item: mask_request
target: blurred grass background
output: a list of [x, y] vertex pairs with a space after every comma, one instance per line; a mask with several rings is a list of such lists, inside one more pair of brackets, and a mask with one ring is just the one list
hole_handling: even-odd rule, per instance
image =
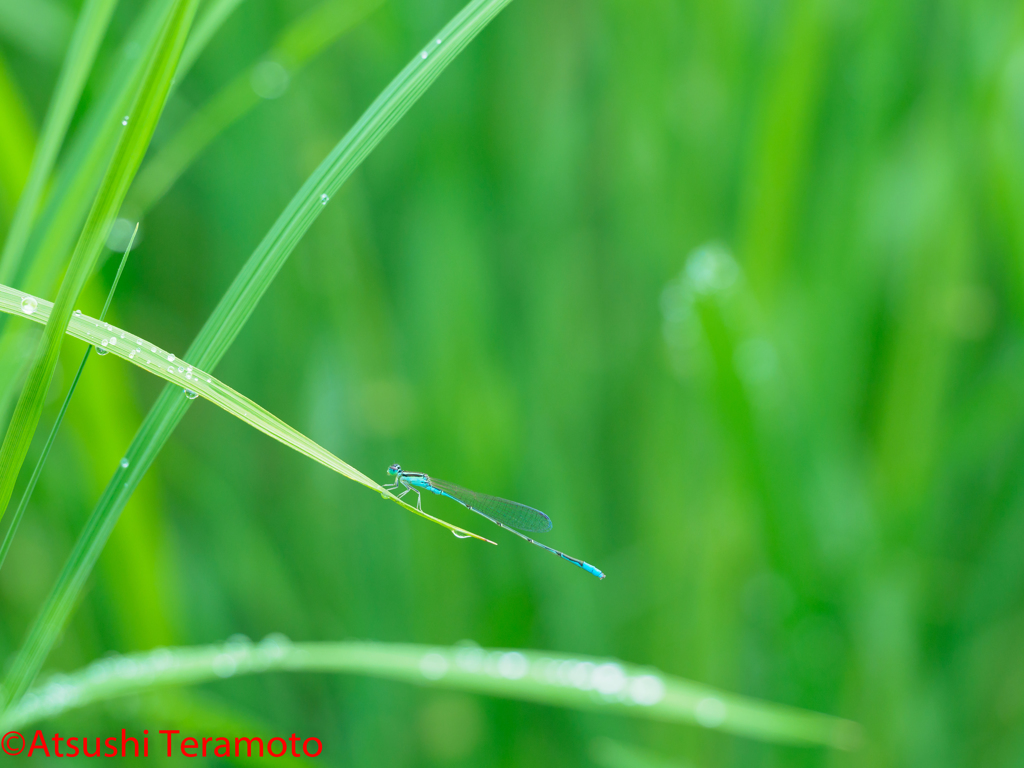
[[[248, 678], [79, 713], [59, 720], [61, 730], [98, 733], [136, 724], [239, 722], [321, 737], [326, 765], [608, 766], [1019, 765], [1024, 758], [1024, 487], [1019, 470], [1024, 454], [1024, 9], [1008, 0], [883, 3], [650, 0], [642, 3], [517, 0], [460, 58], [331, 201], [217, 371], [220, 378], [378, 480], [390, 462], [542, 508], [556, 521], [546, 542], [599, 565], [610, 577], [602, 583], [434, 499], [427, 510], [499, 540], [499, 548], [455, 540], [203, 403], [194, 407], [125, 513], [50, 668], [74, 669], [105, 653], [281, 632], [300, 640], [356, 638], [448, 644], [467, 638], [483, 644], [615, 656], [739, 692], [854, 718], [867, 726], [867, 746], [855, 754], [770, 746], [707, 731], [416, 689], [376, 680], [316, 676]], [[245, 259], [299, 185], [384, 85], [461, 4], [389, 0], [215, 140], [147, 215], [109, 319], [172, 351], [183, 351]], [[0, 657], [13, 653], [158, 387], [151, 379], [107, 358], [90, 365], [0, 581]], [[71, 1], [2, 2], [0, 6], [0, 231], [10, 220], [78, 6]], [[216, 93], [262, 58], [285, 26], [316, 5], [310, 0], [244, 0], [180, 84], [163, 117], [151, 157]], [[97, 97], [137, 9], [120, 4], [77, 117]], [[52, 419], [82, 348], [69, 340], [48, 417]], [[116, 264], [109, 262], [81, 308], [97, 311]]]

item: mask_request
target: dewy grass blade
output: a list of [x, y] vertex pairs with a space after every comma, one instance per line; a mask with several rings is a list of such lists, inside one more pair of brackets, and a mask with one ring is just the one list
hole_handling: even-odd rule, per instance
[[[86, 350], [38, 459], [35, 467], [17, 508], [11, 519], [8, 529], [0, 546], [0, 570], [1, 570], [42, 471], [55, 438], [59, 430], [93, 347], [89, 345]], [[102, 324], [108, 310], [133, 244], [138, 232], [137, 224], [123, 256], [99, 318]], [[34, 314], [40, 302], [35, 298], [24, 294], [20, 300], [21, 313], [30, 316]]]
[[[247, 262], [185, 355], [196, 367], [212, 370], [226, 351], [303, 234], [323, 209], [325, 200], [335, 192], [450, 62], [512, 0], [472, 0], [395, 78], [301, 188]], [[190, 404], [174, 386], [163, 391], [141, 425], [126, 454], [130, 466], [116, 470], [82, 532], [56, 584], [13, 665], [5, 683], [7, 701], [16, 702], [34, 678], [67, 621], [80, 592], [129, 498]]]
[[291, 24], [261, 61], [241, 73], [206, 102], [159, 150], [143, 167], [129, 197], [130, 206], [139, 216], [149, 210], [170, 188], [198, 156], [218, 136], [262, 101], [253, 89], [252, 81], [258, 67], [271, 63], [280, 65], [288, 77], [294, 76], [317, 54], [382, 4], [383, 0], [326, 0]]
[[16, 274], [38, 207], [44, 187], [49, 178], [55, 161], [100, 44], [104, 36], [117, 0], [88, 0], [83, 6], [47, 113], [33, 159], [30, 174], [17, 206], [0, 259], [0, 283], [10, 283]]
[[825, 746], [845, 750], [856, 749], [862, 743], [862, 729], [856, 722], [785, 705], [769, 703], [613, 659], [575, 656], [510, 649], [483, 649], [474, 645], [443, 647], [365, 642], [292, 643], [280, 635], [270, 635], [258, 644], [233, 642], [217, 646], [158, 650], [115, 659], [101, 659], [85, 669], [42, 685], [0, 718], [0, 730], [14, 729], [89, 705], [166, 686], [193, 685], [230, 676], [278, 671], [347, 673], [377, 677], [431, 687], [665, 722], [683, 723], [776, 743]]
[[19, 399], [0, 450], [0, 518], [5, 510], [39, 419], [73, 307], [103, 248], [111, 226], [151, 139], [165, 102], [177, 64], [198, 0], [178, 0], [172, 9], [159, 44], [153, 53], [149, 68], [130, 116], [125, 118], [126, 129], [112, 159], [70, 262], [48, 322], [35, 352], [28, 379]]
[[[490, 540], [427, 514], [399, 499], [376, 482], [208, 373], [140, 338], [103, 321], [107, 307], [99, 320], [75, 312], [66, 334], [87, 342], [105, 354], [111, 353], [179, 387], [178, 395], [190, 399], [201, 396], [262, 432], [304, 455], [398, 503], [406, 509], [453, 532], [493, 544]], [[52, 311], [52, 303], [0, 284], [0, 313], [23, 316], [38, 323], [46, 323]]]

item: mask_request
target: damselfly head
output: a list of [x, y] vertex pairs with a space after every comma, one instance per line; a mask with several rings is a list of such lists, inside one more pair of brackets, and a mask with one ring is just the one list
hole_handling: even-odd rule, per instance
[[396, 476], [401, 472], [401, 468], [399, 464], [392, 464], [387, 471], [389, 475]]

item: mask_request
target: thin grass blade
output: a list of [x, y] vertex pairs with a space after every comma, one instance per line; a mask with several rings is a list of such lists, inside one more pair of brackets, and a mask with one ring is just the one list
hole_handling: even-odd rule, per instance
[[444, 647], [365, 642], [292, 643], [273, 634], [260, 643], [231, 643], [227, 645], [159, 650], [115, 660], [105, 659], [50, 684], [60, 691], [44, 685], [0, 720], [0, 730], [14, 729], [79, 708], [123, 696], [139, 694], [163, 686], [193, 685], [230, 676], [278, 671], [358, 674], [425, 686], [649, 720], [688, 724], [775, 743], [824, 746], [844, 750], [856, 749], [862, 742], [861, 727], [853, 721], [738, 695], [652, 669], [610, 659], [511, 649], [483, 649], [476, 646]]

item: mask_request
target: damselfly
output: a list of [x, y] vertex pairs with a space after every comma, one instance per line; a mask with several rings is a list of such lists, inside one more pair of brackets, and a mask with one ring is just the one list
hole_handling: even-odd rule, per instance
[[411, 491], [417, 494], [417, 509], [422, 510], [421, 490], [448, 497], [499, 526], [519, 536], [527, 541], [572, 563], [601, 579], [605, 578], [605, 574], [590, 564], [540, 543], [521, 532], [545, 532], [551, 530], [552, 523], [549, 517], [541, 511], [516, 502], [475, 492], [451, 483], [433, 478], [423, 473], [406, 472], [397, 464], [392, 464], [387, 471], [396, 481], [385, 488], [391, 490], [404, 487], [399, 499]]

